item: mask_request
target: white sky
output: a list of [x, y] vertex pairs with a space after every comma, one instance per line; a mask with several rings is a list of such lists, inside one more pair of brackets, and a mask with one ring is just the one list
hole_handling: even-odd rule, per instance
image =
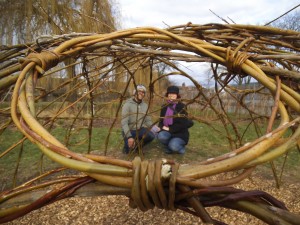
[[116, 0], [119, 4], [123, 24], [122, 28], [133, 28], [143, 26], [154, 26], [160, 28], [165, 28], [168, 26], [172, 26], [184, 24], [191, 22], [195, 24], [216, 23], [224, 23], [210, 11], [211, 10], [219, 16], [231, 23], [230, 18], [236, 23], [244, 24], [263, 25], [281, 15], [299, 4], [300, 4], [300, 0], [250, 0], [246, 1], [222, 0]]
[[[240, 24], [264, 25], [265, 23], [269, 22], [288, 11], [294, 7], [300, 4], [300, 0], [249, 0], [247, 1], [221, 0], [144, 0], [116, 0], [119, 4], [119, 8], [121, 13], [122, 23], [122, 29], [139, 27], [144, 26], [152, 26], [160, 28], [167, 28], [168, 26], [172, 26], [184, 24], [191, 22], [194, 24], [219, 23], [225, 23], [210, 11], [211, 10], [220, 17], [227, 20], [230, 23], [234, 22]], [[194, 65], [190, 65], [190, 69], [193, 70]], [[199, 70], [195, 69], [195, 74]], [[296, 10], [300, 10], [299, 6]]]

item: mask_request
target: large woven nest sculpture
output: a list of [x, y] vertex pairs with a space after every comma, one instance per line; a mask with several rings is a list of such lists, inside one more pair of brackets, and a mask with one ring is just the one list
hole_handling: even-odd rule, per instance
[[[85, 188], [89, 190], [91, 195], [112, 194], [124, 194], [130, 198], [130, 205], [145, 211], [154, 207], [172, 210], [181, 209], [200, 217], [204, 222], [220, 224], [207, 213], [206, 207], [219, 206], [242, 211], [253, 215], [270, 224], [295, 224], [300, 221], [299, 216], [288, 212], [284, 205], [264, 192], [239, 190], [228, 186], [239, 182], [249, 176], [256, 166], [275, 159], [299, 144], [300, 97], [299, 93], [300, 67], [300, 33], [263, 26], [210, 24], [204, 25], [188, 24], [164, 29], [146, 27], [124, 30], [106, 34], [72, 34], [38, 39], [36, 43], [14, 46], [1, 46], [1, 54], [0, 91], [2, 100], [12, 97], [10, 106], [1, 109], [1, 133], [8, 128], [15, 127], [25, 136], [19, 141], [1, 152], [0, 162], [27, 139], [34, 143], [45, 156], [65, 168], [80, 172], [77, 176], [66, 175], [55, 177], [62, 169], [47, 171], [37, 177], [9, 190], [3, 191], [0, 196], [0, 223], [10, 221], [42, 206], [78, 193]], [[180, 165], [174, 161], [161, 159], [145, 160], [142, 155], [134, 157], [133, 161], [113, 158], [107, 155], [109, 143], [115, 143], [114, 148], [120, 148], [122, 140], [116, 140], [112, 133], [115, 128], [119, 126], [120, 110], [122, 103], [135, 84], [142, 82], [149, 87], [149, 113], [157, 122], [157, 110], [156, 103], [161, 102], [164, 90], [160, 88], [166, 77], [183, 76], [189, 79], [196, 88], [196, 94], [183, 100], [190, 106], [195, 106], [198, 111], [209, 109], [214, 116], [211, 120], [218, 120], [223, 126], [231, 147], [226, 154], [189, 165]], [[231, 96], [233, 102], [245, 111], [244, 118], [250, 124], [255, 123], [257, 118], [268, 118], [268, 130], [258, 138], [249, 142], [243, 139], [243, 133], [231, 118], [224, 106], [225, 93]], [[208, 95], [208, 89], [202, 87], [189, 73], [179, 68], [180, 62], [196, 62], [210, 65], [215, 83], [214, 92]], [[272, 109], [267, 113], [263, 113], [246, 101], [247, 97], [254, 93], [273, 97]], [[97, 154], [91, 150], [91, 137], [95, 126], [106, 126], [109, 132], [102, 137], [106, 144]], [[77, 130], [83, 127], [88, 131], [86, 142], [88, 146], [76, 153], [70, 143]], [[232, 86], [232, 79], [250, 77], [258, 82], [258, 86], [242, 89], [238, 86]], [[68, 131], [63, 142], [52, 134], [52, 128], [64, 125]], [[170, 73], [158, 74], [156, 65], [167, 65]], [[49, 88], [49, 77], [58, 77], [62, 77], [55, 87]], [[234, 170], [234, 176], [216, 180], [212, 178]], [[189, 113], [195, 121], [209, 123], [196, 114]], [[52, 94], [52, 98], [46, 105], [37, 104]], [[26, 192], [35, 191], [34, 198], [26, 198]], [[49, 113], [55, 107], [57, 111]]]

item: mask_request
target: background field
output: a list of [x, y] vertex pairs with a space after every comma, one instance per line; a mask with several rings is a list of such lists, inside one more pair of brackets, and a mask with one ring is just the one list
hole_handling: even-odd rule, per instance
[[[190, 140], [184, 155], [167, 155], [163, 152], [162, 147], [156, 139], [149, 145], [144, 147], [141, 157], [147, 159], [166, 158], [173, 159], [182, 164], [193, 164], [229, 152], [231, 148], [228, 142], [223, 126], [217, 123], [208, 125], [203, 123], [195, 122], [195, 124], [190, 130]], [[1, 158], [0, 163], [0, 178], [1, 190], [3, 190], [28, 179], [48, 170], [60, 167], [58, 164], [50, 160], [39, 151], [38, 147], [26, 140], [21, 144], [17, 145], [10, 153]], [[132, 160], [137, 153], [128, 155], [122, 154], [123, 142], [118, 122], [115, 128], [113, 128], [108, 138], [109, 129], [107, 126], [101, 127], [94, 127], [92, 131], [90, 152], [95, 154], [106, 155], [128, 160]], [[286, 179], [293, 180], [298, 183], [300, 179], [299, 168], [300, 155], [298, 149], [295, 148], [290, 150], [288, 154], [277, 159], [273, 163], [273, 169], [270, 163], [266, 163], [257, 167], [257, 171], [263, 176], [269, 179], [274, 179], [273, 170], [280, 181], [282, 176], [282, 183]], [[51, 133], [59, 140], [63, 143], [68, 145], [69, 149], [75, 152], [84, 153], [88, 153], [88, 131], [86, 127], [76, 127], [71, 130], [67, 129], [63, 126], [57, 126], [52, 127]], [[22, 135], [19, 131], [9, 128], [4, 131], [0, 137], [0, 145], [1, 153], [15, 143], [22, 139]], [[257, 139], [257, 129], [245, 122], [240, 121], [237, 126], [241, 129], [248, 128], [243, 139], [247, 142]], [[266, 125], [262, 122], [259, 128], [260, 132], [264, 132]], [[19, 167], [15, 166], [19, 160]], [[69, 131], [72, 135], [68, 138]], [[104, 146], [107, 141], [107, 147]]]

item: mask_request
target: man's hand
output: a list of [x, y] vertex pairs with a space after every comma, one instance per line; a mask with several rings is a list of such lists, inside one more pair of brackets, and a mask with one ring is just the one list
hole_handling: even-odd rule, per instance
[[131, 149], [134, 147], [135, 143], [134, 137], [133, 139], [132, 137], [128, 139], [128, 147]]

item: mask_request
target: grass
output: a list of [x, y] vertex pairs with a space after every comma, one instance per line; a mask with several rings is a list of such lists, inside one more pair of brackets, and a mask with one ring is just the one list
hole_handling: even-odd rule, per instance
[[[145, 151], [143, 156], [145, 159], [164, 158], [174, 159], [180, 163], [194, 163], [229, 152], [231, 148], [227, 140], [223, 126], [217, 123], [212, 127], [202, 123], [196, 123], [190, 130], [190, 140], [186, 150], [186, 154], [182, 155], [167, 155], [163, 153], [162, 148], [156, 139], [149, 145], [145, 147]], [[70, 131], [62, 126], [58, 126], [51, 130], [51, 134], [57, 138], [61, 142], [68, 146], [70, 150], [80, 153], [95, 152], [103, 155], [107, 150], [107, 155], [128, 160], [132, 160], [134, 156], [129, 156], [122, 154], [123, 141], [121, 135], [121, 129], [117, 127], [113, 129], [108, 140], [107, 148], [105, 148], [108, 132], [108, 128], [101, 128], [97, 127], [93, 129], [91, 140], [91, 145], [89, 150], [88, 138], [89, 140], [88, 130], [84, 127], [78, 127]], [[20, 163], [17, 172], [17, 180], [20, 182], [35, 176], [44, 171], [61, 166], [43, 156], [37, 146], [27, 140], [15, 147], [11, 152], [0, 159], [0, 184], [1, 182], [0, 190], [11, 186], [13, 177], [16, 170], [16, 163], [19, 159]], [[300, 153], [294, 148], [287, 156], [285, 164], [285, 174], [299, 178], [300, 176], [297, 172], [299, 169]], [[6, 129], [0, 136], [0, 154], [23, 137], [21, 133], [14, 129]], [[248, 130], [244, 137], [247, 142], [256, 139], [257, 135], [253, 126], [241, 122], [238, 125], [239, 129], [244, 129], [248, 126]], [[264, 165], [260, 166], [262, 172], [269, 176], [272, 173], [269, 162]], [[274, 163], [279, 173], [284, 161], [284, 156], [275, 160]], [[71, 138], [67, 139], [69, 131], [71, 134]], [[261, 130], [264, 130], [265, 126], [263, 123]]]

